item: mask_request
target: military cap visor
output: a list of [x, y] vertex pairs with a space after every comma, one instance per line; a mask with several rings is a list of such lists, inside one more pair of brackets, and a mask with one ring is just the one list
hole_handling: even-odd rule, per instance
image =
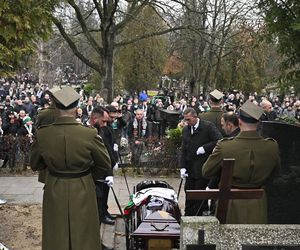
[[260, 118], [263, 113], [263, 109], [255, 104], [249, 100], [248, 100], [241, 106], [239, 115], [242, 120], [246, 122], [253, 123], [254, 123], [258, 122]]
[[223, 98], [224, 94], [218, 90], [216, 89], [209, 93], [211, 99], [215, 101], [219, 101]]
[[70, 109], [76, 107], [80, 96], [73, 88], [67, 86], [53, 93], [53, 96], [55, 100], [56, 106], [61, 109]]

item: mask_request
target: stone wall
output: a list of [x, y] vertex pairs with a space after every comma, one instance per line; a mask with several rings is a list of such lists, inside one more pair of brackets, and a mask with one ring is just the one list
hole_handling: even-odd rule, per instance
[[214, 217], [206, 217], [200, 216], [198, 217], [182, 217], [181, 228], [180, 249], [186, 250], [186, 245], [193, 244], [198, 244], [198, 234], [199, 230], [204, 230], [204, 244], [216, 244], [216, 250], [242, 250], [242, 245], [299, 245], [300, 250], [300, 225], [282, 225], [270, 224], [266, 225], [244, 224], [224, 224], [220, 225], [218, 220]]

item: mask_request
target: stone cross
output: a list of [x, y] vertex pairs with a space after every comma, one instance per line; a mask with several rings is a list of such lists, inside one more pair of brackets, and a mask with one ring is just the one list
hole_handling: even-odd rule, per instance
[[235, 159], [224, 159], [223, 162], [221, 177], [219, 185], [219, 189], [203, 190], [186, 190], [186, 199], [195, 200], [210, 199], [214, 200], [218, 200], [218, 203], [216, 212], [216, 216], [221, 224], [225, 224], [227, 215], [228, 205], [230, 199], [258, 199], [262, 198], [264, 191], [263, 189], [231, 189], [231, 183]]

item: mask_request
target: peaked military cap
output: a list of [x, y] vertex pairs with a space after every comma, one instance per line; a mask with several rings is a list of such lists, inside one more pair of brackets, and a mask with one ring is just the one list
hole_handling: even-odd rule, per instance
[[57, 91], [61, 90], [62, 89], [58, 86], [56, 86], [52, 88], [45, 91], [47, 93], [51, 95], [52, 95]]
[[263, 109], [249, 100], [247, 100], [240, 108], [240, 119], [244, 121], [244, 122], [253, 123], [257, 123], [263, 113]]
[[66, 86], [68, 87], [65, 87], [60, 90], [54, 92], [53, 95], [56, 106], [60, 109], [71, 109], [77, 106], [80, 96], [72, 87]]
[[214, 90], [211, 92], [210, 92], [209, 96], [210, 94], [210, 98], [212, 101], [219, 102], [221, 100], [224, 95], [223, 93], [216, 89]]

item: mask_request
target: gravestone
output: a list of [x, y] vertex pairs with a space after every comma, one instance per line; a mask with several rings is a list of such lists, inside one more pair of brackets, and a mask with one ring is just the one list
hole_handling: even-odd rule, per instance
[[242, 245], [242, 250], [299, 250], [299, 246], [295, 246], [279, 245], [264, 245], [256, 246]]
[[[186, 250], [188, 245], [192, 245], [196, 246], [199, 242], [199, 230], [204, 230], [205, 232], [204, 239], [205, 245], [214, 244], [216, 245], [216, 250], [248, 250], [247, 247], [251, 250], [300, 250], [300, 225], [256, 224], [220, 224], [216, 217], [210, 216], [182, 216], [180, 226], [181, 226], [180, 245], [180, 249]], [[197, 249], [201, 250], [202, 249], [199, 245]]]
[[204, 230], [199, 230], [198, 235], [198, 244], [191, 244], [186, 246], [186, 249], [189, 250], [214, 250], [216, 249], [216, 245], [214, 244], [204, 244]]
[[172, 110], [163, 109], [159, 109], [160, 113], [160, 116], [163, 122], [162, 123], [162, 130], [163, 130], [162, 134], [164, 135], [165, 129], [168, 127], [172, 129], [176, 128], [179, 122], [179, 118], [181, 114], [180, 112]]
[[279, 175], [275, 177], [273, 181], [266, 186], [266, 190], [268, 199], [268, 216], [269, 223], [276, 224], [300, 224], [300, 204], [299, 200], [300, 188], [300, 126], [297, 126], [284, 123], [274, 122], [266, 122], [268, 121], [262, 123], [262, 135], [265, 137], [270, 137], [276, 140], [279, 145], [281, 161], [281, 169]]

